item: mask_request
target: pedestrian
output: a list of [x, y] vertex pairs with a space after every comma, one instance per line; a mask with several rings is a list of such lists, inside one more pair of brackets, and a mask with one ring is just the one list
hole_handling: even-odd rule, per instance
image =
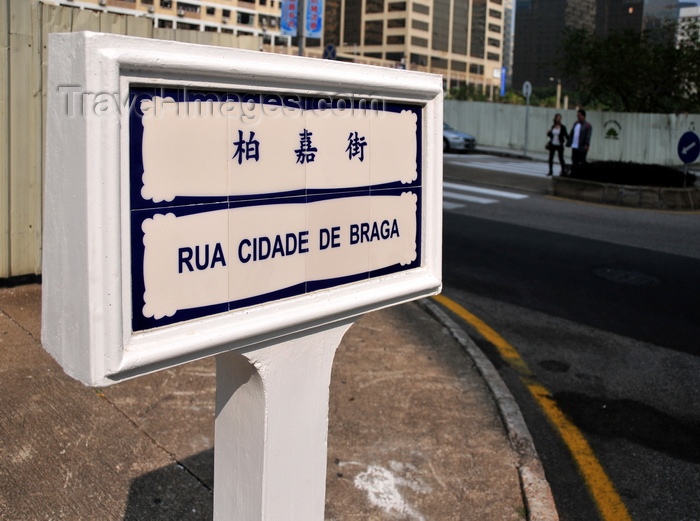
[[586, 164], [587, 154], [589, 150], [592, 131], [592, 126], [586, 120], [586, 111], [580, 108], [577, 112], [577, 121], [573, 126], [567, 144], [572, 150], [572, 154], [571, 158], [572, 164], [572, 172], [575, 172], [579, 166]]
[[552, 126], [547, 133], [549, 140], [548, 144], [549, 156], [548, 165], [549, 163], [549, 169], [548, 176], [553, 176], [553, 161], [555, 153], [557, 153], [561, 167], [560, 176], [565, 175], [566, 167], [564, 156], [564, 145], [568, 140], [568, 136], [566, 126], [561, 123], [561, 114], [557, 113], [554, 117]]

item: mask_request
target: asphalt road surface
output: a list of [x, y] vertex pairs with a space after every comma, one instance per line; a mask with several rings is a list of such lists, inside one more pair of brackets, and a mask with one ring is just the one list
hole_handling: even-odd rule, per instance
[[[539, 383], [549, 390], [552, 400], [582, 432], [633, 520], [700, 520], [700, 213], [676, 213], [605, 207], [546, 197], [546, 165], [524, 162], [521, 172], [503, 173], [503, 159], [456, 155], [445, 159], [444, 248], [444, 294], [487, 323], [518, 351]], [[475, 327], [463, 322], [465, 328], [496, 365], [520, 405], [542, 459], [562, 520], [608, 519], [599, 510], [564, 441], [527, 390], [522, 378]]]

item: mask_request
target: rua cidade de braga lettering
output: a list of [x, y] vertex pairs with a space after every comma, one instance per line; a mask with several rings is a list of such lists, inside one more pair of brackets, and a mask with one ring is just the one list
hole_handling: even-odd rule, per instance
[[[236, 246], [235, 259], [242, 264], [263, 261], [295, 255], [301, 255], [309, 252], [309, 230], [303, 230], [298, 232], [246, 238], [240, 240]], [[227, 254], [220, 243], [178, 247], [178, 274], [228, 266]], [[349, 224], [347, 237], [349, 246], [393, 239], [400, 237], [398, 219]], [[328, 228], [321, 228], [318, 233], [318, 243], [319, 251], [343, 246], [341, 226]]]

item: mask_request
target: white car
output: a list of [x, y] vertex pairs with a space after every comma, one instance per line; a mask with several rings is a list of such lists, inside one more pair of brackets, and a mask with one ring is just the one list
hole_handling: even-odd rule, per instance
[[476, 146], [476, 138], [471, 135], [454, 129], [444, 122], [443, 127], [443, 152], [458, 151], [470, 152], [474, 150]]

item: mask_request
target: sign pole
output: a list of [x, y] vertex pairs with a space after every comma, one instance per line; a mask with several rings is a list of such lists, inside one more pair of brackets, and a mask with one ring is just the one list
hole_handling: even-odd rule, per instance
[[333, 358], [343, 335], [351, 327], [352, 321], [314, 333], [300, 334], [297, 338], [243, 353], [232, 351], [216, 356], [216, 390], [214, 516], [215, 521], [235, 520], [289, 519], [320, 520], [324, 517], [329, 389]]
[[297, 28], [298, 50], [298, 56], [304, 56], [305, 36], [305, 0], [298, 0]]
[[532, 86], [530, 82], [526, 81], [523, 85], [523, 94], [526, 99], [526, 109], [525, 124], [524, 147], [524, 156], [528, 155], [527, 154], [528, 144], [529, 120], [529, 116], [530, 98], [532, 91]]

